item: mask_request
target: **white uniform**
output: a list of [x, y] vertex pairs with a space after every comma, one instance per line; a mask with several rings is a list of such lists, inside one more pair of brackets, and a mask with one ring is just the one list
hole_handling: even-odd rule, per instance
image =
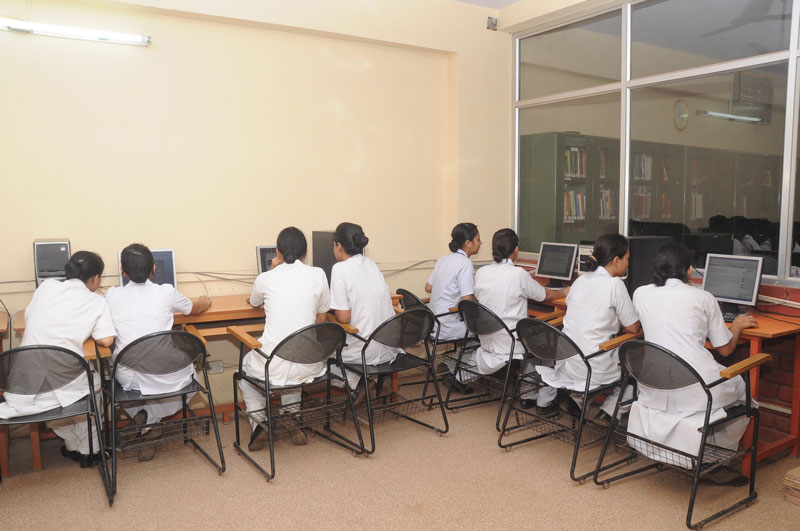
[[[514, 266], [511, 260], [507, 259], [479, 268], [475, 276], [475, 295], [479, 302], [500, 317], [509, 329], [514, 329], [519, 321], [527, 316], [528, 300], [543, 301], [546, 297], [546, 290], [531, 277], [530, 273], [519, 267]], [[478, 373], [491, 374], [502, 368], [508, 363], [512, 340], [504, 329], [492, 334], [479, 336], [480, 345], [473, 354], [471, 362]], [[556, 389], [546, 388], [538, 392], [526, 394], [523, 398], [529, 399], [536, 398], [539, 406], [545, 407], [555, 398]], [[524, 347], [518, 339], [514, 347], [514, 359], [521, 359], [524, 353]]]
[[[458, 251], [444, 256], [437, 261], [433, 270], [427, 281], [432, 287], [430, 303], [430, 308], [436, 315], [448, 312], [450, 308], [456, 307], [462, 298], [474, 294], [474, 268], [472, 262], [463, 250], [459, 249]], [[441, 343], [464, 338], [466, 331], [466, 327], [457, 314], [439, 317], [440, 326], [439, 339]]]
[[[653, 284], [641, 287], [634, 292], [633, 303], [638, 313], [646, 339], [671, 351], [685, 360], [697, 371], [706, 384], [720, 379], [719, 372], [725, 367], [715, 361], [711, 353], [704, 346], [707, 337], [713, 347], [719, 347], [728, 343], [732, 336], [724, 322], [717, 302], [711, 294], [677, 279], [670, 279], [660, 288]], [[699, 384], [675, 391], [666, 391], [639, 385], [637, 401], [631, 407], [628, 431], [696, 455], [701, 441], [698, 429], [702, 428], [707, 398]], [[737, 377], [711, 388], [713, 400], [710, 421], [726, 417], [725, 407], [744, 402], [746, 388], [742, 377]], [[714, 444], [735, 450], [747, 425], [747, 420], [742, 418], [716, 430], [708, 440]], [[655, 459], [681, 461], [688, 466], [684, 460], [660, 451], [658, 455], [648, 455]], [[636, 440], [629, 439], [630, 443], [636, 445]]]
[[[20, 346], [39, 345], [51, 345], [63, 347], [83, 355], [83, 344], [90, 336], [96, 339], [114, 336], [115, 331], [108, 307], [103, 297], [90, 291], [80, 279], [60, 281], [45, 280], [34, 293], [32, 300], [25, 312], [26, 327]], [[0, 418], [8, 418], [38, 413], [69, 405], [88, 395], [88, 383], [85, 373], [55, 391], [28, 396], [5, 393], [6, 402], [0, 403]], [[72, 421], [56, 421], [57, 426], [51, 426], [56, 434], [64, 440], [66, 449], [89, 455], [89, 445], [87, 424], [84, 416], [78, 416]], [[93, 424], [93, 448], [96, 453], [99, 449], [96, 431]], [[101, 379], [97, 375], [94, 379], [95, 391], [99, 389]]]
[[[192, 301], [169, 284], [159, 285], [147, 280], [143, 283], [129, 282], [125, 287], [110, 287], [106, 297], [116, 331], [115, 349], [112, 361], [116, 361], [116, 356], [131, 342], [145, 335], [156, 332], [171, 330], [173, 325], [173, 313], [178, 312], [188, 315], [192, 309]], [[171, 374], [159, 375], [140, 374], [123, 366], [118, 366], [115, 378], [125, 390], [141, 390], [142, 394], [159, 394], [181, 389], [190, 383], [195, 374], [194, 368], [190, 366]], [[177, 412], [183, 406], [179, 396], [165, 399], [127, 405], [124, 410], [132, 417], [140, 410], [146, 410], [148, 417], [148, 423], [156, 422]]]
[[[333, 265], [331, 276], [331, 309], [351, 311], [350, 324], [356, 328], [361, 337], [368, 338], [381, 323], [395, 315], [392, 305], [389, 289], [382, 274], [376, 264], [359, 253]], [[367, 365], [375, 365], [394, 361], [398, 352], [397, 348], [389, 347], [373, 342], [365, 353], [365, 357]], [[347, 345], [342, 352], [342, 358], [344, 363], [361, 363], [364, 343], [352, 336], [348, 336]], [[358, 376], [348, 372], [348, 379], [352, 388], [358, 384]]]
[[[601, 266], [594, 271], [581, 276], [574, 282], [566, 299], [567, 309], [563, 324], [563, 332], [576, 343], [585, 356], [598, 352], [600, 344], [612, 338], [620, 329], [620, 325], [629, 326], [637, 321], [638, 317], [622, 280], [609, 274], [607, 270]], [[553, 368], [537, 366], [537, 370], [548, 385], [581, 391], [585, 389], [587, 370], [584, 361], [577, 355], [562, 361], [557, 361]], [[590, 389], [617, 381], [620, 376], [617, 349], [588, 360], [592, 368], [592, 377]], [[616, 403], [615, 399], [606, 401], [604, 409], [610, 416]]]
[[[297, 259], [293, 264], [283, 263], [257, 277], [250, 296], [250, 303], [255, 306], [263, 304], [266, 316], [264, 333], [260, 339], [262, 350], [268, 356], [280, 342], [295, 331], [315, 323], [317, 314], [329, 311], [330, 295], [325, 274], [322, 269], [309, 266]], [[305, 383], [325, 374], [327, 365], [323, 362], [312, 364], [299, 364], [276, 358], [270, 362], [269, 372], [270, 384], [283, 386]], [[264, 410], [266, 404], [265, 395], [246, 382], [241, 380], [240, 387], [248, 411]], [[244, 357], [243, 366], [246, 375], [264, 380], [266, 360], [256, 352], [251, 351]], [[288, 404], [300, 400], [300, 391], [281, 394], [282, 404]], [[255, 424], [251, 419], [251, 425], [255, 428]]]

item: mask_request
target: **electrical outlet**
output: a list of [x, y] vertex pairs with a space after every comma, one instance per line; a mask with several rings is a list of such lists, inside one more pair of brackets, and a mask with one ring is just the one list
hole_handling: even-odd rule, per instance
[[210, 361], [209, 364], [209, 371], [208, 369], [209, 374], [213, 374], [222, 373], [223, 371], [223, 361], [219, 360], [220, 361]]

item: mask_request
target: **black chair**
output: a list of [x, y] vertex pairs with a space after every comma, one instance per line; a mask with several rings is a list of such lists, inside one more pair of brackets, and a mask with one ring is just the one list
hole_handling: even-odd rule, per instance
[[[597, 464], [598, 468], [594, 476], [595, 483], [606, 488], [614, 481], [654, 468], [661, 470], [668, 467], [690, 475], [692, 484], [686, 521], [687, 528], [696, 529], [740, 507], [751, 504], [758, 497], [755, 490], [756, 450], [758, 439], [758, 409], [751, 406], [749, 369], [771, 360], [771, 355], [759, 354], [736, 364], [721, 372], [725, 375], [707, 385], [694, 368], [677, 355], [655, 344], [640, 340], [632, 340], [623, 344], [618, 352], [623, 370], [623, 392], [628, 385], [632, 385], [635, 391], [639, 384], [656, 389], [679, 393], [689, 386], [699, 386], [707, 397], [703, 426], [700, 430], [700, 444], [697, 454], [672, 447], [631, 432], [621, 427], [616, 417], [619, 406], [636, 401], [636, 391], [632, 399], [618, 402]], [[746, 497], [699, 522], [691, 523], [699, 482], [707, 474], [739, 457], [744, 457], [745, 464], [749, 460], [749, 489]], [[753, 440], [749, 447], [738, 450], [731, 450], [706, 442], [713, 429], [743, 416], [753, 420]], [[741, 374], [746, 385], [746, 400], [744, 406], [738, 406], [728, 409], [726, 417], [710, 423], [713, 387]], [[604, 471], [603, 462], [612, 440], [618, 445], [627, 443], [635, 452], [655, 460], [643, 466], [608, 478], [600, 479], [600, 473]]]
[[[513, 401], [506, 410], [498, 442], [499, 447], [509, 450], [514, 446], [546, 437], [564, 438], [573, 443], [573, 452], [570, 473], [570, 478], [582, 484], [596, 472], [594, 462], [590, 471], [577, 475], [575, 471], [580, 449], [603, 441], [608, 428], [596, 424], [586, 416], [588, 406], [598, 395], [610, 391], [620, 383], [617, 381], [590, 388], [592, 369], [590, 360], [607, 352], [603, 350], [585, 356], [578, 346], [560, 330], [545, 322], [531, 318], [525, 318], [517, 323], [517, 333], [526, 350], [526, 361], [528, 356], [550, 363], [561, 361], [577, 356], [582, 360], [586, 367], [587, 377], [583, 388], [567, 390], [581, 395], [582, 404], [578, 418], [560, 409], [555, 416], [538, 415], [533, 409], [523, 409], [514, 405]], [[526, 381], [533, 385], [542, 385], [538, 373], [534, 370], [520, 375], [511, 396], [516, 397], [521, 384]], [[508, 442], [503, 439], [524, 429], [532, 429], [536, 435]], [[513, 410], [516, 423], [511, 426], [507, 425]], [[627, 458], [607, 466], [610, 468], [628, 460]], [[583, 439], [590, 432], [588, 442]]]
[[[508, 361], [505, 368], [491, 375], [483, 375], [463, 363], [464, 354], [471, 349], [465, 343], [461, 344], [457, 352], [455, 366], [445, 400], [446, 409], [456, 411], [460, 409], [476, 406], [500, 400], [496, 421], [496, 429], [500, 432], [502, 415], [506, 403], [509, 398], [508, 391], [511, 387], [513, 354], [516, 341], [515, 330], [509, 329], [500, 317], [486, 307], [474, 301], [468, 300], [461, 300], [458, 306], [458, 311], [467, 329], [467, 335], [482, 336], [504, 331], [510, 338], [510, 349], [508, 355]], [[483, 388], [484, 392], [480, 394], [457, 398], [452, 398], [453, 385], [457, 378], [463, 383]], [[523, 393], [532, 390], [527, 384], [523, 384]]]
[[[206, 367], [207, 353], [203, 340], [188, 332], [171, 330], [152, 333], [139, 338], [126, 346], [117, 356], [113, 365], [109, 382], [113, 415], [112, 458], [112, 488], [116, 493], [118, 453], [158, 447], [163, 448], [178, 442], [189, 443], [197, 450], [222, 474], [225, 470], [225, 461]], [[202, 371], [204, 385], [200, 384], [194, 376], [184, 388], [158, 394], [144, 394], [139, 390], [125, 390], [116, 380], [117, 372], [121, 367], [142, 375], [167, 375], [190, 367], [199, 362]], [[163, 420], [142, 425], [122, 425], [119, 420], [120, 409], [126, 405], [181, 396], [181, 418], [174, 420]], [[213, 426], [220, 462], [215, 461], [194, 439], [199, 435], [208, 435], [209, 425]], [[210, 414], [198, 416], [187, 405], [187, 395], [197, 392], [204, 394], [208, 401]], [[143, 427], [161, 433], [157, 439], [142, 432]]]
[[[240, 342], [239, 368], [233, 377], [236, 438], [234, 444], [237, 451], [263, 473], [268, 481], [275, 477], [274, 440], [277, 435], [287, 434], [293, 425], [312, 432], [351, 451], [357, 456], [364, 452], [363, 439], [353, 403], [351, 390], [346, 378], [330, 371], [332, 365], [342, 368], [341, 355], [346, 335], [342, 327], [333, 323], [317, 323], [303, 328], [283, 339], [268, 356], [261, 349], [261, 344], [242, 330], [232, 327], [227, 328]], [[280, 386], [271, 384], [269, 380], [270, 364], [276, 357], [296, 364], [312, 364], [328, 362], [326, 373], [306, 383]], [[258, 423], [268, 434], [270, 467], [269, 471], [260, 466], [241, 446], [239, 416], [240, 412]], [[267, 397], [265, 409], [249, 412], [240, 406], [238, 397], [239, 381], [245, 381], [264, 393]], [[264, 379], [248, 376], [243, 369], [243, 360], [246, 353], [245, 346], [266, 359]], [[270, 398], [272, 392], [299, 389], [301, 393], [301, 402], [284, 405], [279, 413], [274, 413]], [[352, 415], [358, 442], [339, 433], [331, 427], [331, 420], [344, 417], [348, 412]], [[331, 402], [331, 383], [334, 379], [343, 383], [346, 390], [344, 401]], [[307, 387], [325, 383], [326, 389], [324, 400], [309, 398], [304, 391]], [[314, 426], [323, 425], [324, 431], [315, 430]]]
[[[108, 499], [109, 505], [113, 505], [113, 495], [104, 444], [101, 418], [94, 395], [94, 375], [88, 363], [83, 356], [62, 347], [42, 345], [19, 347], [0, 353], [0, 391], [21, 395], [34, 395], [55, 391], [85, 374], [87, 381], [87, 395], [70, 405], [39, 413], [0, 420], [0, 426], [39, 423], [82, 415], [86, 415], [87, 427], [90, 434], [94, 425], [98, 433], [100, 463], [99, 470]], [[95, 454], [92, 437], [89, 436], [89, 453]]]
[[[434, 393], [423, 392], [421, 396], [409, 399], [394, 393], [373, 399], [366, 392], [366, 405], [370, 435], [371, 448], [365, 450], [368, 456], [375, 452], [374, 426], [376, 417], [379, 413], [388, 418], [404, 418], [434, 431], [442, 435], [448, 431], [449, 427], [433, 365], [433, 356], [426, 340], [433, 330], [435, 322], [434, 314], [426, 308], [413, 308], [391, 317], [378, 326], [367, 339], [353, 334], [364, 343], [362, 350], [362, 364], [353, 363], [345, 364], [345, 369], [361, 376], [360, 385], [368, 386], [367, 377], [391, 375], [395, 373], [412, 369], [424, 370], [426, 374], [426, 380], [433, 383]], [[372, 343], [401, 349], [393, 362], [369, 366], [366, 362], [366, 352]], [[440, 410], [444, 425], [443, 429], [410, 416], [420, 411], [426, 411], [438, 406]], [[425, 357], [409, 353], [406, 349], [420, 344], [424, 346]]]

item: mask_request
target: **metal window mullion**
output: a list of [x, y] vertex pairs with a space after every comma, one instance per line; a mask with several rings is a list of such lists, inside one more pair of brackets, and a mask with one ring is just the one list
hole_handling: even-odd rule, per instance
[[512, 101], [516, 103], [511, 108], [513, 123], [513, 154], [514, 160], [512, 161], [514, 172], [514, 229], [519, 235], [520, 218], [520, 209], [519, 205], [520, 197], [520, 168], [519, 161], [521, 156], [520, 149], [519, 134], [520, 130], [519, 127], [520, 111], [516, 104], [519, 98], [520, 90], [520, 57], [519, 53], [520, 49], [520, 39], [513, 39], [514, 73], [514, 81], [512, 89], [514, 93]]
[[620, 132], [620, 186], [618, 214], [618, 233], [628, 236], [629, 202], [630, 186], [628, 177], [629, 169], [630, 129], [630, 90], [629, 86], [631, 69], [630, 61], [631, 57], [631, 7], [629, 3], [622, 8], [621, 33], [621, 84], [620, 97], [621, 101]]
[[615, 93], [619, 91], [621, 85], [618, 81], [594, 87], [582, 89], [545, 96], [518, 101], [515, 106], [520, 109], [562, 102], [589, 97]]
[[778, 260], [777, 275], [779, 279], [787, 279], [790, 274], [791, 255], [793, 248], [793, 218], [796, 183], [795, 175], [796, 171], [796, 159], [798, 116], [798, 35], [800, 31], [800, 0], [793, 0], [790, 40], [791, 46], [787, 76], [787, 87], [782, 171], [779, 228], [779, 255], [782, 259]]

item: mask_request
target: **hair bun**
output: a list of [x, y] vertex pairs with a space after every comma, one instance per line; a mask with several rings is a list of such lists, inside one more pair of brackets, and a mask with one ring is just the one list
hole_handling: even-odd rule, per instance
[[456, 241], [455, 240], [451, 240], [448, 245], [449, 248], [451, 252], [457, 252], [459, 248]]
[[363, 249], [368, 243], [369, 239], [363, 232], [359, 232], [361, 233], [356, 234], [354, 240], [357, 246]]

